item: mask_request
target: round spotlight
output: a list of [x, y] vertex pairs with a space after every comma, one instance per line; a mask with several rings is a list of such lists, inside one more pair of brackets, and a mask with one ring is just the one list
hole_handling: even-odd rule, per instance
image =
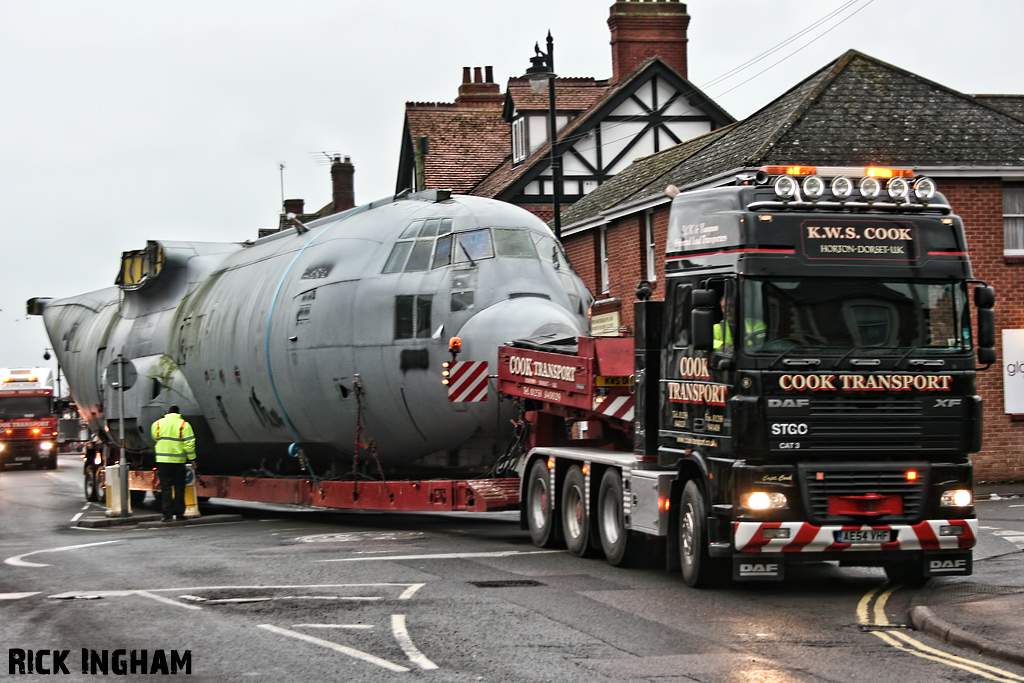
[[859, 189], [860, 193], [864, 198], [871, 199], [878, 197], [881, 191], [881, 184], [875, 177], [866, 177], [861, 180], [859, 184]]
[[792, 176], [784, 175], [777, 178], [774, 184], [774, 189], [778, 197], [785, 199], [790, 199], [795, 196], [797, 189], [797, 182]]
[[805, 197], [812, 199], [818, 199], [824, 194], [825, 188], [825, 184], [820, 177], [812, 175], [805, 178], [803, 182], [802, 187]]
[[836, 176], [831, 183], [831, 191], [834, 197], [838, 199], [844, 199], [848, 198], [852, 195], [854, 187], [852, 182], [847, 176]]
[[890, 197], [894, 199], [904, 199], [908, 197], [910, 192], [910, 187], [908, 182], [902, 177], [896, 177], [889, 180], [887, 187], [887, 192]]
[[756, 510], [765, 510], [771, 508], [771, 500], [767, 492], [755, 492], [747, 496], [746, 507]]
[[927, 201], [932, 199], [935, 195], [937, 191], [936, 183], [929, 178], [923, 177], [916, 180], [913, 187], [914, 193], [917, 198], [922, 201]]

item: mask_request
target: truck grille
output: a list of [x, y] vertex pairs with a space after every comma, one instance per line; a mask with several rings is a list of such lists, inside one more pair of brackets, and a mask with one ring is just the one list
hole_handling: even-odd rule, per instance
[[[826, 396], [814, 395], [806, 413], [801, 417], [790, 414], [783, 419], [806, 421], [809, 429], [809, 435], [802, 439], [801, 449], [805, 451], [828, 452], [862, 450], [956, 452], [963, 452], [964, 425], [966, 417], [966, 401], [963, 407], [936, 412], [928, 409], [937, 398], [933, 396], [876, 396], [861, 394]], [[769, 411], [768, 417], [777, 421], [776, 415]]]
[[[902, 521], [910, 522], [919, 520], [922, 516], [925, 503], [928, 467], [926, 463], [909, 463], [875, 464], [869, 469], [852, 469], [812, 463], [798, 465], [805, 506], [809, 520], [816, 524], [834, 523], [865, 522], [866, 518], [829, 514], [829, 496], [860, 496], [868, 494], [897, 495], [902, 498], [902, 513], [869, 518], [882, 523]], [[918, 472], [917, 479], [909, 481], [906, 474], [909, 469]]]

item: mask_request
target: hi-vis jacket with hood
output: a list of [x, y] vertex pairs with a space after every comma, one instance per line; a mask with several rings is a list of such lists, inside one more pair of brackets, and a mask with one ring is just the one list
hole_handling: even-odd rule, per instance
[[195, 459], [195, 439], [192, 426], [177, 413], [169, 413], [152, 424], [151, 431], [152, 436], [156, 444], [156, 463], [184, 463]]

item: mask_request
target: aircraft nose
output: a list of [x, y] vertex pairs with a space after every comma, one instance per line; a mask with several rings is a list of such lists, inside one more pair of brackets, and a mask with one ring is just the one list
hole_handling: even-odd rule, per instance
[[477, 313], [466, 323], [458, 333], [463, 345], [463, 357], [467, 360], [495, 360], [497, 355], [497, 347], [511, 340], [549, 334], [568, 337], [586, 334], [585, 320], [562, 306], [551, 301], [537, 297], [524, 297], [500, 302]]

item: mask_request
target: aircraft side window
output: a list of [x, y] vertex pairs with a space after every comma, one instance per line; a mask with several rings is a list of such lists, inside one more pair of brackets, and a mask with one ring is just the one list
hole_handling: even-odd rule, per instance
[[407, 239], [417, 237], [424, 224], [424, 220], [415, 220], [400, 234], [399, 239]]
[[523, 258], [537, 259], [537, 254], [528, 231], [524, 229], [507, 229], [497, 228], [493, 230], [496, 255], [500, 257]]
[[414, 271], [423, 271], [429, 269], [433, 250], [433, 239], [421, 239], [413, 242], [413, 246], [404, 270], [407, 272]]
[[431, 317], [432, 295], [398, 295], [395, 300], [395, 339], [427, 338], [431, 337]]
[[408, 256], [413, 246], [412, 242], [407, 241], [405, 242], [399, 242], [395, 243], [382, 272], [385, 273], [393, 273], [402, 271]]
[[438, 233], [440, 235], [444, 235], [449, 234], [452, 232], [454, 220], [451, 218], [444, 218], [446, 219], [441, 219], [441, 221]]
[[452, 237], [450, 234], [438, 238], [436, 243], [433, 261], [432, 268], [436, 268], [446, 266], [451, 263], [452, 247]]
[[437, 235], [440, 224], [440, 219], [430, 219], [425, 221], [424, 225], [419, 234], [420, 237], [433, 237]]
[[494, 254], [493, 247], [491, 243], [490, 232], [487, 228], [468, 232], [458, 233], [458, 237], [459, 247], [456, 251], [455, 256], [456, 262], [464, 262], [470, 260], [475, 261], [480, 259], [493, 258]]

